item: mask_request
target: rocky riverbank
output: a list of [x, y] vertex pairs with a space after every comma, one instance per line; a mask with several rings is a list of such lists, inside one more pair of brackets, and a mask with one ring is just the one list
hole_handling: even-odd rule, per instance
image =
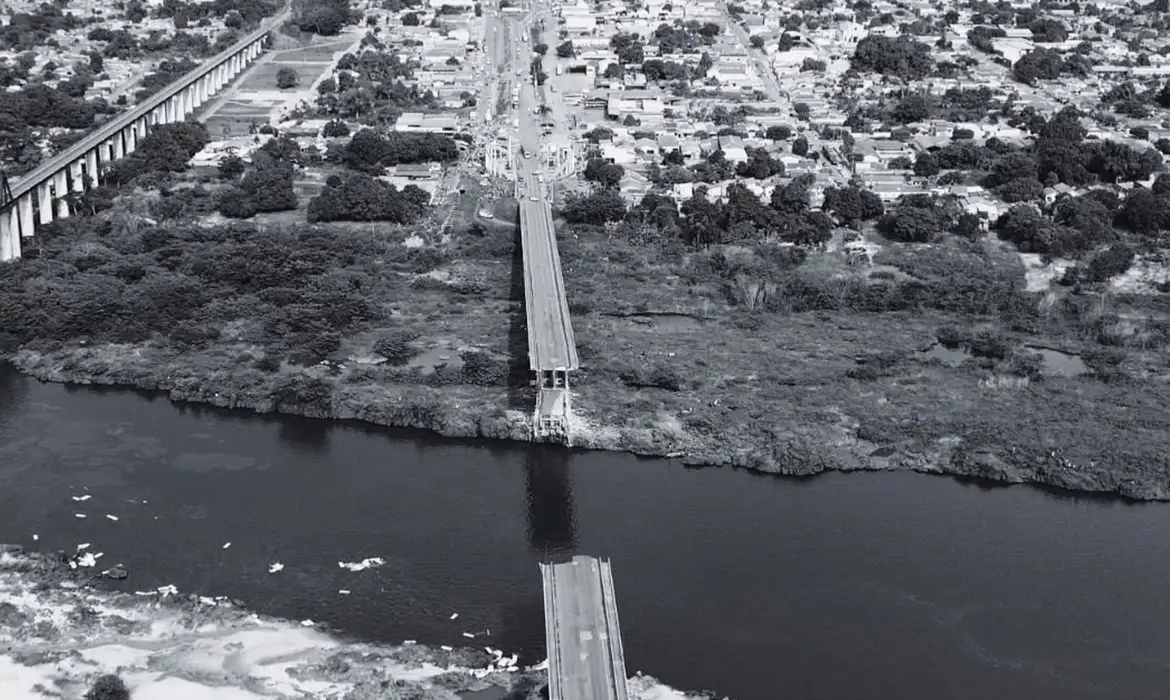
[[[893, 380], [883, 385], [816, 381], [794, 377], [768, 384], [772, 393], [742, 391], [733, 384], [711, 392], [653, 385], [636, 387], [583, 373], [574, 396], [573, 447], [676, 458], [691, 466], [731, 466], [784, 475], [810, 476], [829, 470], [905, 470], [983, 479], [1008, 484], [1029, 483], [1077, 491], [1115, 494], [1133, 500], [1170, 500], [1170, 465], [1166, 453], [1152, 453], [1167, 436], [1146, 430], [1137, 443], [1116, 429], [1123, 417], [1140, 413], [1163, 421], [1160, 399], [1166, 383], [1128, 388], [1084, 378], [1032, 383], [968, 367], [957, 369], [938, 362], [886, 358], [878, 372]], [[210, 369], [209, 359], [151, 347], [106, 345], [44, 354], [23, 349], [9, 358], [18, 369], [41, 380], [165, 392], [174, 401], [326, 419], [358, 420], [384, 426], [423, 429], [449, 437], [531, 441], [530, 397], [517, 403], [502, 388], [467, 385], [432, 386], [382, 380], [378, 366], [328, 365], [263, 372], [247, 366]]]
[[[98, 678], [112, 674], [121, 678], [135, 700], [251, 700], [310, 697], [333, 700], [457, 700], [471, 697], [498, 700], [535, 700], [548, 679], [542, 665], [528, 669], [504, 668], [491, 654], [481, 649], [435, 649], [408, 643], [395, 647], [343, 641], [308, 621], [294, 622], [262, 617], [245, 610], [239, 602], [180, 593], [171, 586], [128, 594], [103, 591], [91, 562], [73, 555], [28, 553], [17, 547], [0, 545], [0, 684], [5, 700], [39, 700], [44, 697], [81, 698]], [[640, 700], [686, 700], [686, 696], [640, 674], [630, 681], [631, 697]]]

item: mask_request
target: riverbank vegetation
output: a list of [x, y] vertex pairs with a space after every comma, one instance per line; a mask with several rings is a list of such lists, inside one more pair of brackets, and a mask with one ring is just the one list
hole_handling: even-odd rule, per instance
[[37, 255], [0, 268], [0, 313], [6, 320], [0, 344], [21, 366], [41, 376], [171, 389], [188, 398], [211, 400], [213, 395], [232, 405], [329, 417], [356, 411], [374, 422], [432, 428], [454, 419], [443, 410], [453, 399], [479, 409], [464, 418], [473, 421], [505, 418], [518, 313], [523, 313], [513, 294], [514, 231], [509, 227], [465, 233], [448, 240], [414, 240], [416, 231], [380, 224], [376, 230], [347, 224], [279, 227], [237, 223], [210, 226], [182, 218], [156, 223], [142, 213], [160, 205], [161, 199], [140, 196], [121, 200], [100, 216], [62, 220], [46, 228]]
[[[679, 206], [653, 193], [625, 211], [604, 184], [586, 197], [570, 198], [563, 214], [576, 223], [560, 243], [583, 370], [573, 378], [582, 420], [649, 453], [680, 453], [697, 462], [735, 464], [780, 472], [811, 473], [827, 468], [911, 468], [1124, 493], [1136, 497], [1170, 498], [1170, 415], [1162, 407], [1170, 397], [1170, 310], [1157, 235], [1163, 224], [1115, 228], [1111, 212], [1125, 212], [1124, 203], [1094, 208], [1098, 195], [1060, 200], [1045, 210], [1013, 210], [1000, 222], [1013, 233], [989, 232], [946, 199], [910, 196], [887, 207], [866, 192], [849, 188], [825, 192], [825, 207], [837, 220], [808, 208], [807, 193], [796, 178], [763, 202], [741, 184], [732, 184], [720, 201], [698, 196]], [[1161, 178], [1151, 191], [1137, 190], [1126, 199], [1156, 198], [1166, 189]]]

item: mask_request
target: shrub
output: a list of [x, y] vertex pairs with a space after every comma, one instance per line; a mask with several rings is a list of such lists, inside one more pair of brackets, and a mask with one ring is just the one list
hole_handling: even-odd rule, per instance
[[322, 135], [327, 138], [340, 137], [344, 137], [350, 134], [349, 128], [345, 121], [339, 119], [335, 119], [328, 122], [323, 128]]
[[936, 338], [941, 345], [949, 349], [954, 349], [968, 345], [970, 335], [954, 326], [943, 326], [938, 329], [936, 333]]
[[1091, 283], [1104, 282], [1129, 270], [1136, 256], [1134, 249], [1122, 243], [1117, 243], [1093, 255], [1085, 266], [1082, 275], [1083, 280]]
[[281, 363], [280, 357], [274, 354], [266, 354], [255, 361], [254, 366], [259, 370], [265, 372], [274, 372], [280, 369]]
[[1012, 348], [1009, 340], [999, 334], [989, 331], [979, 333], [969, 341], [968, 347], [973, 356], [999, 360], [1006, 359], [1011, 353]]
[[506, 385], [509, 371], [508, 364], [505, 360], [495, 358], [489, 353], [478, 351], [464, 351], [459, 354], [463, 362], [461, 373], [464, 383], [480, 386]]
[[224, 217], [235, 219], [245, 219], [253, 217], [258, 211], [256, 202], [238, 187], [231, 187], [221, 192], [217, 200], [217, 211]]
[[169, 336], [172, 343], [178, 347], [195, 349], [206, 347], [218, 339], [221, 333], [217, 328], [188, 320], [184, 320], [176, 324]]
[[107, 674], [98, 678], [84, 697], [85, 700], [130, 700], [130, 694], [125, 684], [119, 676], [111, 674]]
[[299, 374], [292, 374], [281, 377], [273, 388], [273, 395], [277, 406], [313, 408], [317, 415], [327, 415], [332, 404], [332, 386], [323, 379]]
[[394, 366], [404, 366], [419, 353], [411, 344], [417, 338], [417, 334], [404, 330], [395, 330], [385, 334], [374, 343], [373, 348], [374, 352], [386, 358], [387, 362]]
[[239, 156], [235, 154], [228, 154], [219, 161], [218, 168], [218, 174], [221, 179], [234, 179], [244, 173], [245, 169], [245, 165], [243, 159]]
[[1043, 358], [1039, 353], [1028, 351], [1019, 351], [1012, 354], [1005, 368], [1006, 372], [1010, 374], [1027, 378], [1030, 380], [1037, 380], [1042, 376]]
[[1082, 355], [1081, 359], [1094, 377], [1104, 380], [1108, 380], [1120, 377], [1121, 373], [1119, 367], [1125, 358], [1125, 352], [1110, 348], [1094, 348], [1085, 351]]

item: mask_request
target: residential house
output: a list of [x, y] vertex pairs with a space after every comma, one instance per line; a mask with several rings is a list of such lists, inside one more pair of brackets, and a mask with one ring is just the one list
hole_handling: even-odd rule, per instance
[[449, 134], [455, 134], [458, 129], [458, 119], [455, 115], [447, 114], [427, 114], [416, 112], [404, 112], [399, 117], [394, 126], [395, 131], [404, 132], [425, 132]]
[[662, 120], [665, 106], [660, 93], [641, 90], [626, 90], [610, 93], [606, 106], [607, 116], [613, 119], [624, 119], [629, 116], [639, 120]]

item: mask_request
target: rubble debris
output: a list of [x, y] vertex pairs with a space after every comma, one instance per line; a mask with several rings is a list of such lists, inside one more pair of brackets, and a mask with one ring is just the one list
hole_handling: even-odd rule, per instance
[[70, 561], [71, 568], [83, 567], [86, 568], [91, 568], [95, 566], [97, 559], [104, 555], [102, 553], [94, 554], [90, 552], [86, 552], [85, 554], [75, 557], [74, 561]]
[[103, 571], [101, 575], [112, 580], [123, 580], [129, 577], [129, 573], [122, 564], [118, 564], [110, 569]]
[[351, 562], [338, 562], [339, 568], [344, 568], [352, 572], [358, 572], [370, 568], [381, 567], [385, 562], [382, 558], [372, 557], [355, 563]]

